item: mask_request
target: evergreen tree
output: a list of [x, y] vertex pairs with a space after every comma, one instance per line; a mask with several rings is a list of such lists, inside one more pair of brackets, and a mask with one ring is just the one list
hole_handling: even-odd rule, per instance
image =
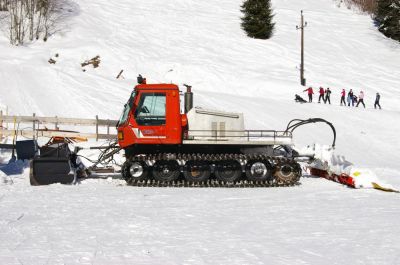
[[273, 17], [270, 0], [245, 0], [241, 7], [241, 11], [244, 13], [244, 17], [242, 17], [242, 21], [241, 26], [246, 32], [249, 37], [260, 39], [268, 39], [272, 36], [275, 23], [272, 22]]
[[388, 37], [396, 40], [400, 41], [400, 0], [379, 0], [377, 4], [377, 8], [375, 14], [375, 20], [378, 26], [378, 30]]

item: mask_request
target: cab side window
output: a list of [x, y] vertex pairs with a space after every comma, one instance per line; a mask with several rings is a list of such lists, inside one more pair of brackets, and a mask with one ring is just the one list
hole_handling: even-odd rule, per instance
[[142, 93], [135, 113], [135, 119], [138, 125], [147, 126], [154, 126], [165, 125], [166, 121], [166, 93]]

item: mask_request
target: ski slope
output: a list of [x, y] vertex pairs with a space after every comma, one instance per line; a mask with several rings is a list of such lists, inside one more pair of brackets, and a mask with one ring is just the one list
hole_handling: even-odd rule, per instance
[[[91, 118], [98, 114], [100, 118], [117, 119], [140, 72], [149, 82], [186, 83], [193, 85], [195, 105], [216, 109], [244, 112], [247, 129], [283, 129], [292, 118], [324, 117], [335, 125], [337, 132], [336, 151], [355, 164], [373, 170], [381, 179], [400, 188], [400, 147], [398, 136], [400, 113], [400, 44], [381, 35], [374, 27], [369, 16], [339, 7], [332, 0], [273, 0], [276, 28], [273, 38], [267, 41], [248, 39], [240, 28], [240, 0], [203, 1], [185, 0], [92, 1], [68, 0], [70, 16], [63, 20], [61, 29], [45, 43], [40, 41], [21, 47], [10, 47], [4, 31], [0, 36], [0, 108], [4, 110], [7, 105], [11, 114], [40, 115]], [[8, 165], [9, 153], [0, 152], [0, 264], [400, 264], [400, 247], [398, 219], [400, 195], [372, 190], [353, 190], [323, 179], [304, 177], [300, 186], [278, 189], [166, 189], [128, 187], [120, 180], [87, 180], [75, 186], [52, 185], [44, 187], [29, 187], [27, 164], [20, 163]], [[315, 95], [313, 104], [294, 103], [294, 94], [307, 95], [299, 84], [300, 34], [296, 29], [302, 8], [308, 23], [306, 30], [305, 75], [308, 85], [330, 87], [332, 105], [318, 104]], [[332, 134], [327, 125], [309, 125], [295, 132], [295, 143], [300, 146], [316, 143], [331, 144]], [[341, 88], [365, 91], [366, 109], [339, 106]], [[84, 73], [80, 63], [97, 55], [101, 57], [100, 68], [87, 67]], [[376, 91], [381, 94], [382, 110], [374, 110], [373, 105]], [[57, 53], [56, 64], [51, 66], [47, 61]], [[114, 79], [122, 68], [124, 79]]]

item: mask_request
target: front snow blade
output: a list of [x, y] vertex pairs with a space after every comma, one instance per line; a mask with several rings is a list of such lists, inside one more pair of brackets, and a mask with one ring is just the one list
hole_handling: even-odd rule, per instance
[[74, 182], [74, 173], [70, 163], [69, 159], [65, 157], [36, 157], [31, 161], [30, 172], [30, 183], [35, 186], [40, 185], [47, 185], [57, 183], [66, 184], [70, 184]]

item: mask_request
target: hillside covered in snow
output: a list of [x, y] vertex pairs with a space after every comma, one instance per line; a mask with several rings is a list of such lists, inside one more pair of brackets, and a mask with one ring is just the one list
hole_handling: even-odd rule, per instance
[[[374, 26], [369, 16], [338, 8], [334, 1], [273, 1], [276, 25], [275, 34], [270, 40], [258, 40], [247, 38], [240, 27], [240, 1], [208, 1], [202, 4], [195, 1], [137, 1], [133, 3], [126, 1], [68, 2], [71, 14], [61, 22], [60, 29], [46, 43], [40, 41], [21, 47], [10, 46], [5, 33], [0, 36], [1, 53], [0, 75], [2, 82], [0, 104], [4, 110], [8, 106], [11, 114], [41, 115], [75, 117], [99, 117], [117, 119], [139, 73], [147, 77], [150, 82], [173, 82], [179, 84], [188, 83], [192, 85], [195, 93], [195, 105], [220, 109], [234, 109], [245, 114], [247, 127], [254, 129], [283, 129], [288, 121], [294, 118], [323, 117], [333, 122], [338, 129], [338, 148], [357, 162], [369, 162], [352, 155], [355, 144], [364, 153], [371, 149], [371, 154], [375, 161], [390, 148], [393, 155], [399, 154], [399, 145], [393, 146], [390, 141], [397, 138], [393, 127], [400, 113], [399, 98], [400, 44], [381, 35]], [[299, 84], [300, 42], [300, 33], [296, 30], [302, 8], [308, 25], [306, 29], [305, 75], [308, 84], [316, 89], [320, 86], [332, 88], [332, 106], [308, 105], [301, 106], [293, 102], [294, 94], [306, 95]], [[367, 109], [339, 108], [341, 88], [354, 90], [357, 95], [362, 88], [366, 95]], [[305, 136], [299, 135], [298, 141], [303, 145], [324, 137], [327, 131], [313, 130]], [[84, 73], [80, 64], [97, 55], [101, 56], [100, 68], [86, 67]], [[376, 92], [381, 92], [383, 112], [372, 110]], [[393, 159], [384, 159], [379, 165], [396, 165], [398, 160], [396, 155]], [[122, 68], [124, 80], [114, 78]], [[48, 64], [49, 57], [57, 60], [56, 64]]]
[[[284, 129], [291, 119], [320, 117], [333, 122], [337, 131], [336, 151], [357, 165], [371, 169], [383, 180], [400, 188], [400, 148], [398, 132], [400, 128], [400, 44], [379, 34], [368, 15], [341, 8], [333, 0], [273, 0], [275, 32], [270, 40], [249, 39], [240, 27], [240, 0], [212, 0], [208, 1], [178, 0], [97, 1], [67, 0], [69, 15], [62, 20], [60, 29], [45, 42], [39, 41], [17, 47], [9, 45], [5, 28], [0, 35], [0, 110], [8, 108], [11, 114], [92, 118], [96, 116], [117, 120], [140, 72], [151, 83], [186, 83], [193, 86], [195, 105], [214, 109], [244, 112], [247, 129]], [[278, 189], [144, 189], [129, 187], [117, 180], [101, 181], [88, 180], [76, 186], [53, 185], [39, 188], [29, 186], [27, 169], [19, 174], [8, 175], [1, 173], [0, 194], [0, 264], [396, 264], [400, 262], [398, 233], [399, 195], [370, 190], [351, 190], [335, 183], [313, 178], [303, 178], [301, 186]], [[332, 88], [331, 105], [317, 104], [317, 93], [312, 104], [294, 103], [294, 94], [308, 97], [299, 83], [300, 32], [295, 29], [300, 22], [300, 10], [303, 10], [308, 25], [305, 32], [305, 75], [308, 86]], [[330, 129], [322, 125], [310, 125], [295, 132], [294, 141], [300, 146], [316, 143], [330, 144], [333, 138]], [[365, 91], [366, 108], [340, 106], [340, 90]], [[99, 68], [82, 67], [81, 62], [100, 55], [101, 62]], [[373, 108], [376, 92], [381, 94], [381, 110]], [[124, 70], [122, 79], [115, 79], [120, 70]], [[49, 57], [56, 59], [56, 64], [48, 64]], [[6, 163], [6, 154], [2, 153], [2, 164]]]

